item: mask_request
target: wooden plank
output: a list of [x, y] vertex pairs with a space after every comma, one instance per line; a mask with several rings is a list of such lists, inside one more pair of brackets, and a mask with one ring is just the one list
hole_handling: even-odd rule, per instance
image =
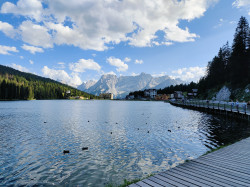
[[131, 184], [127, 187], [141, 187], [136, 184]]
[[193, 162], [199, 163], [200, 164], [209, 166], [213, 168], [217, 168], [217, 169], [231, 172], [236, 173], [242, 176], [249, 178], [249, 174], [242, 173], [237, 171], [233, 171], [229, 169], [220, 167], [221, 166], [214, 165], [207, 163], [203, 163], [197, 162], [194, 160]]
[[169, 175], [177, 178], [187, 182], [188, 182], [190, 187], [190, 185], [193, 186], [206, 186], [205, 184], [195, 180], [189, 178], [180, 174], [178, 174], [174, 173], [171, 169], [171, 172], [168, 171], [161, 174], [162, 175], [164, 176]]
[[149, 179], [150, 180], [157, 183], [158, 184], [162, 185], [163, 186], [167, 186], [172, 187], [176, 185], [173, 185], [164, 181], [165, 180], [162, 180], [159, 178], [153, 176], [147, 179]]
[[194, 168], [190, 169], [186, 167], [184, 168], [178, 168], [180, 167], [176, 168], [177, 170], [180, 169], [179, 171], [180, 171], [187, 174], [191, 175], [200, 179], [201, 180], [207, 181], [208, 182], [207, 184], [212, 186], [217, 185], [231, 187], [231, 185], [227, 184], [227, 181], [225, 184], [225, 181], [217, 180], [219, 179], [215, 178], [212, 176], [205, 174], [204, 173], [204, 172], [199, 171], [198, 173], [196, 169], [195, 171]]
[[[213, 173], [213, 170], [209, 171], [207, 171], [204, 169], [199, 169], [195, 167], [189, 168], [189, 171], [187, 168], [189, 167], [187, 166], [182, 166], [175, 169], [182, 171], [181, 172], [185, 173], [185, 169], [187, 169], [188, 173], [191, 173], [189, 174], [203, 179], [204, 180], [210, 181], [210, 182], [222, 185], [223, 186], [230, 186], [234, 185], [239, 186], [239, 185], [243, 186], [247, 186], [250, 184], [241, 180], [237, 179], [233, 179], [230, 175], [226, 176], [216, 173], [218, 174]], [[199, 177], [199, 175], [204, 175], [201, 177], [201, 176]]]
[[[222, 175], [226, 177], [229, 177], [233, 179], [242, 181], [250, 184], [250, 179], [249, 181], [250, 176], [245, 176], [241, 174], [241, 175], [235, 172], [227, 170], [225, 170], [221, 168], [220, 169], [206, 165], [198, 163], [199, 162], [194, 162], [194, 164], [192, 164], [196, 167], [191, 166], [193, 165], [187, 164], [185, 165], [185, 169], [191, 170], [190, 171], [190, 172], [194, 171], [194, 173], [197, 169], [197, 172], [202, 173], [208, 172], [208, 174], [213, 173], [217, 175]], [[182, 167], [181, 165], [180, 167]]]
[[141, 187], [151, 187], [151, 186], [147, 184], [142, 181], [140, 181], [135, 184]]
[[240, 165], [234, 162], [228, 162], [224, 161], [224, 159], [223, 158], [217, 159], [215, 159], [211, 157], [206, 157], [208, 158], [201, 158], [197, 159], [197, 161], [201, 161], [208, 162], [216, 164], [224, 165], [231, 168], [239, 168], [240, 166], [240, 170], [247, 172], [249, 172], [250, 175], [250, 167], [248, 167], [242, 164]]
[[175, 178], [171, 176], [167, 178], [168, 177], [164, 177], [158, 174], [158, 175], [153, 176], [160, 179], [161, 179], [161, 180], [171, 184], [171, 185], [180, 187], [184, 187], [187, 185], [184, 185], [181, 183], [176, 182]]
[[166, 173], [163, 172], [159, 174], [161, 176], [165, 178], [166, 178], [172, 182], [176, 182], [182, 185], [186, 186], [190, 186], [192, 184], [190, 182], [186, 181], [171, 175], [166, 174]]
[[204, 185], [207, 186], [213, 186], [216, 184], [214, 183], [213, 183], [205, 178], [204, 177], [202, 178], [197, 175], [193, 175], [190, 173], [188, 173], [184, 172], [181, 168], [180, 170], [176, 168], [175, 167], [172, 171], [172, 173], [176, 173], [174, 174], [189, 178], [191, 180], [192, 180], [196, 182], [195, 184], [200, 185], [200, 184], [204, 186]]
[[161, 187], [163, 186], [159, 184], [152, 181], [148, 179], [144, 179], [143, 182], [146, 183], [151, 186], [156, 187]]
[[227, 164], [227, 165], [239, 167], [239, 166], [243, 169], [249, 171], [250, 171], [250, 166], [249, 164], [244, 164], [250, 161], [249, 159], [248, 161], [247, 159], [245, 163], [243, 162], [238, 162], [234, 160], [237, 160], [237, 158], [227, 159], [222, 158], [224, 157], [215, 157], [214, 155], [211, 157], [207, 157], [199, 158], [199, 160], [212, 162], [215, 163]]
[[243, 168], [239, 167], [241, 166], [238, 167], [234, 165], [228, 163], [227, 165], [227, 163], [217, 162], [210, 160], [203, 160], [197, 159], [196, 162], [204, 163], [208, 163], [215, 166], [219, 166], [223, 168], [226, 168], [231, 170], [236, 171], [247, 174], [250, 174], [250, 170]]

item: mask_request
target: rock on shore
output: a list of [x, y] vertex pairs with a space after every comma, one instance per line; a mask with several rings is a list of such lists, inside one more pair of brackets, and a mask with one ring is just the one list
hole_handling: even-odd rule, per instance
[[225, 86], [220, 89], [220, 90], [216, 95], [216, 100], [221, 101], [229, 101], [231, 93], [229, 89], [230, 88], [228, 88]]

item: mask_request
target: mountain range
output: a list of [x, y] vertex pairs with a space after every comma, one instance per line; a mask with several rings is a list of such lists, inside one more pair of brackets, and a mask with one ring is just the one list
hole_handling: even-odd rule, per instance
[[182, 80], [178, 79], [173, 79], [166, 75], [164, 76], [157, 77], [153, 77], [152, 75], [144, 73], [139, 74], [141, 75], [133, 76], [124, 76], [116, 77], [118, 76], [112, 74], [108, 74], [102, 75], [100, 79], [98, 81], [90, 80], [78, 86], [78, 89], [91, 94], [98, 95], [101, 93], [113, 93], [115, 98], [123, 98], [131, 92], [141, 90], [147, 89], [151, 88], [156, 89], [164, 88], [168, 86], [173, 85], [184, 83]]

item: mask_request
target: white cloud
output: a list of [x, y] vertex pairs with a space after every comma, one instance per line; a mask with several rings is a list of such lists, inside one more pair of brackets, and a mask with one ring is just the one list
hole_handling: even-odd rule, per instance
[[121, 59], [113, 57], [109, 57], [108, 59], [107, 57], [107, 62], [111, 65], [117, 67], [116, 70], [116, 71], [121, 72], [127, 71], [128, 67], [128, 65], [124, 63]]
[[101, 70], [101, 66], [92, 59], [84, 60], [86, 59], [80, 59], [78, 62], [74, 63], [70, 63], [69, 67], [70, 69], [71, 70], [75, 72], [85, 72], [87, 70], [92, 70], [99, 71]]
[[235, 1], [234, 1], [232, 5], [238, 8], [240, 8], [245, 7], [248, 11], [248, 15], [250, 15], [250, 1], [248, 0], [237, 0]]
[[20, 56], [20, 59], [24, 59], [24, 57], [22, 56]]
[[42, 16], [43, 9], [42, 5], [41, 0], [19, 0], [17, 3], [17, 5], [14, 4], [9, 2], [5, 2], [2, 6], [1, 9], [1, 13], [13, 13], [13, 14], [26, 16], [30, 18], [37, 19], [35, 20], [40, 21]]
[[124, 62], [130, 62], [131, 60], [131, 58], [127, 57], [125, 57]]
[[132, 72], [131, 75], [132, 76], [138, 76], [140, 74]]
[[135, 64], [142, 64], [143, 62], [143, 60], [140, 60], [136, 59], [135, 62]]
[[13, 47], [0, 45], [0, 54], [6, 55], [10, 55], [9, 51], [10, 52], [20, 52], [15, 48], [17, 47]]
[[27, 44], [23, 44], [22, 47], [23, 49], [30, 52], [30, 53], [35, 54], [37, 52], [42, 53], [45, 51], [43, 49], [38, 47], [26, 45]]
[[29, 59], [29, 63], [33, 65], [34, 63], [34, 61], [30, 60]]
[[20, 71], [25, 72], [30, 72], [28, 69], [20, 65], [13, 63], [11, 65], [12, 69], [13, 68]]
[[51, 69], [46, 66], [44, 66], [42, 70], [44, 76], [48, 77], [49, 78], [53, 79], [57, 81], [59, 81], [65, 84], [67, 84], [75, 87], [81, 84], [82, 82], [78, 74], [73, 72], [70, 76], [66, 71], [62, 70], [57, 70]]
[[0, 21], [0, 31], [1, 31], [7, 36], [13, 38], [15, 37], [17, 33], [16, 32], [16, 31], [13, 26], [6, 22], [4, 22]]
[[195, 67], [183, 68], [172, 71], [173, 76], [172, 74], [171, 77], [173, 78], [179, 78], [185, 81], [198, 81], [201, 77], [205, 75], [206, 69], [206, 67], [197, 67], [199, 66]]
[[195, 38], [199, 37], [199, 36], [193, 33], [189, 33], [189, 30], [186, 26], [185, 30], [182, 29], [177, 26], [173, 26], [173, 27], [166, 28], [166, 33], [165, 37], [167, 41], [184, 42], [194, 41], [195, 39]]
[[49, 48], [53, 47], [53, 42], [51, 36], [48, 32], [49, 30], [45, 27], [38, 24], [35, 24], [31, 21], [24, 21], [19, 27], [19, 31], [21, 32], [22, 40], [25, 42], [35, 46], [40, 46], [45, 48]]
[[[133, 46], [141, 47], [157, 45], [170, 45], [176, 42], [185, 42], [194, 41], [199, 35], [190, 32], [188, 28], [183, 29], [179, 27], [180, 20], [186, 20], [190, 21], [197, 18], [201, 17], [210, 6], [219, 0], [190, 0], [186, 1], [172, 0], [145, 1], [141, 0], [134, 1], [102, 0], [81, 1], [77, 0], [68, 1], [62, 0], [18, 0], [16, 4], [8, 2], [4, 3], [1, 8], [1, 13], [12, 13], [16, 15], [21, 15], [26, 17], [30, 21], [24, 21], [19, 28], [23, 41], [36, 46], [49, 47], [53, 47], [53, 44], [62, 45], [71, 45], [85, 49], [91, 49], [100, 51], [106, 49], [113, 44], [118, 44], [123, 41], [128, 43]], [[165, 36], [161, 42], [156, 34], [160, 30]], [[65, 22], [70, 23], [65, 26]]]
[[65, 63], [63, 62], [58, 62], [57, 64], [59, 65], [55, 68], [64, 69], [65, 67]]
[[166, 76], [167, 73], [166, 72], [162, 72], [157, 74], [152, 74], [153, 77], [159, 77]]
[[103, 71], [102, 75], [116, 75], [116, 73], [112, 71], [108, 72], [104, 73]]

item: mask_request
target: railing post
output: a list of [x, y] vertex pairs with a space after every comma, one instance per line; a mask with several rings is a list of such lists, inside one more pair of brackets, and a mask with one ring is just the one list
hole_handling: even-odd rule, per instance
[[225, 107], [225, 102], [224, 105], [224, 110], [226, 110]]

